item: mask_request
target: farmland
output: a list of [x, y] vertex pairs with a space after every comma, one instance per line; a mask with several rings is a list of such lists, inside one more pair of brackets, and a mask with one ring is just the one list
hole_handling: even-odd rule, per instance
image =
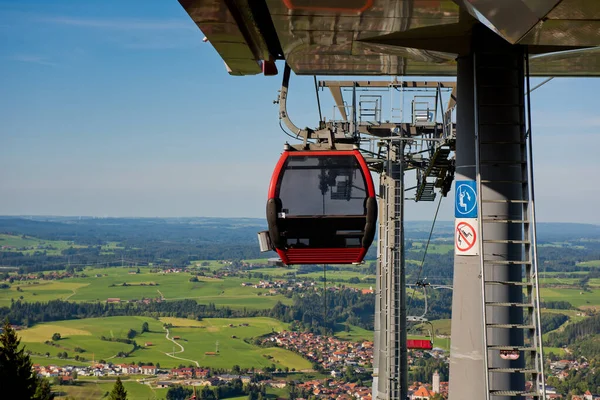
[[[99, 381], [89, 382], [91, 381], [79, 381], [77, 385], [69, 386], [62, 386], [55, 388], [61, 395], [54, 398], [57, 400], [64, 400], [68, 397], [80, 400], [94, 400], [104, 398], [104, 395], [112, 390], [114, 383], [112, 379], [105, 382]], [[153, 400], [164, 399], [167, 393], [168, 389], [164, 388], [159, 388], [139, 382], [131, 380], [123, 380], [123, 384], [129, 399], [144, 399]], [[280, 389], [267, 386], [265, 399], [273, 399], [285, 397], [288, 393], [287, 389]], [[241, 396], [239, 397], [231, 397], [227, 400], [246, 400], [248, 396]], [[296, 378], [293, 374], [291, 377]]]
[[567, 301], [575, 307], [582, 308], [594, 308], [600, 306], [600, 289], [592, 289], [587, 291], [577, 288], [562, 288], [558, 289], [552, 288], [546, 288], [542, 287], [540, 295], [542, 301]]
[[[147, 362], [158, 363], [163, 367], [174, 367], [182, 363], [186, 365], [198, 363], [203, 366], [217, 368], [230, 368], [235, 364], [245, 368], [276, 365], [281, 368], [311, 369], [310, 363], [294, 353], [278, 348], [260, 348], [243, 340], [288, 328], [287, 324], [268, 318], [210, 319], [199, 321], [175, 318], [125, 317], [108, 317], [65, 321], [40, 324], [18, 332], [27, 348], [34, 353], [36, 362], [43, 364], [55, 364], [57, 360], [53, 356], [58, 353], [65, 352], [72, 358], [77, 347], [84, 350], [79, 354], [89, 360], [110, 360], [115, 363], [128, 363]], [[132, 345], [120, 342], [101, 340], [102, 335], [108, 339], [125, 338], [130, 328], [140, 332], [134, 339], [142, 347], [134, 351]], [[173, 325], [169, 330], [170, 338], [180, 338], [175, 340], [179, 346], [166, 338], [165, 323]], [[54, 333], [61, 333], [61, 339], [46, 345]], [[141, 327], [144, 322], [148, 323], [150, 331], [141, 333]], [[131, 352], [127, 358], [115, 357], [119, 352]], [[218, 345], [218, 355], [206, 355], [205, 353], [216, 352]], [[50, 353], [50, 358], [39, 356]]]
[[[0, 304], [9, 304], [11, 300], [36, 301], [46, 301], [56, 299], [75, 301], [104, 301], [108, 298], [118, 298], [122, 300], [138, 300], [144, 298], [160, 298], [164, 300], [172, 300], [193, 299], [203, 304], [212, 303], [218, 306], [228, 306], [232, 308], [252, 308], [256, 309], [271, 308], [279, 301], [285, 304], [291, 304], [291, 299], [281, 295], [271, 295], [264, 290], [241, 286], [243, 282], [259, 283], [259, 278], [228, 277], [221, 279], [199, 276], [196, 282], [190, 282], [191, 274], [182, 272], [166, 272], [149, 267], [140, 267], [137, 274], [137, 268], [120, 267], [104, 268], [87, 267], [76, 277], [54, 280], [32, 280], [13, 283], [9, 289], [0, 289]], [[342, 270], [326, 272], [328, 285], [342, 285], [364, 289], [374, 288], [375, 275], [366, 275], [360, 272], [353, 266], [348, 266]], [[254, 268], [249, 273], [269, 275], [273, 279], [280, 279], [291, 272], [297, 272], [297, 268]], [[297, 275], [296, 279], [309, 279], [317, 281], [323, 279], [323, 272], [312, 272]], [[206, 261], [194, 261], [193, 265], [200, 265]], [[349, 282], [353, 278], [358, 281]]]
[[[435, 241], [429, 244], [428, 253], [435, 254], [446, 254], [454, 251], [454, 246], [451, 241], [450, 243], [443, 241]], [[425, 246], [426, 246], [426, 242], [413, 241], [411, 247], [407, 250], [424, 250]]]
[[110, 297], [126, 300], [149, 298], [160, 298], [167, 300], [194, 299], [201, 303], [213, 303], [218, 306], [228, 306], [234, 308], [270, 308], [279, 301], [289, 304], [291, 300], [281, 295], [274, 295], [265, 296], [263, 291], [240, 285], [248, 279], [234, 278], [221, 279], [198, 277], [198, 282], [190, 282], [190, 273], [173, 273], [155, 272], [149, 267], [140, 268], [140, 274], [136, 273], [127, 268], [87, 268], [83, 271], [84, 277], [65, 278], [59, 281], [32, 281], [13, 283], [9, 289], [0, 289], [0, 304], [9, 304], [11, 300], [21, 299], [25, 301], [45, 301], [56, 299], [75, 301], [105, 301]]
[[337, 327], [338, 331], [334, 334], [341, 339], [357, 342], [356, 341], [368, 340], [371, 341], [373, 340], [373, 332], [362, 328], [350, 325], [350, 331], [346, 332], [342, 326]]
[[590, 261], [581, 262], [577, 264], [577, 265], [581, 267], [596, 268], [600, 267], [600, 260], [588, 260]]
[[[114, 381], [100, 382], [90, 382], [82, 381], [75, 385], [62, 386], [54, 388], [60, 395], [54, 398], [57, 400], [65, 399], [69, 397], [81, 400], [94, 400], [104, 398], [105, 394], [111, 391], [114, 385]], [[166, 395], [167, 389], [159, 389], [140, 383], [133, 381], [123, 380], [124, 387], [127, 392], [128, 398], [133, 399], [163, 399]]]

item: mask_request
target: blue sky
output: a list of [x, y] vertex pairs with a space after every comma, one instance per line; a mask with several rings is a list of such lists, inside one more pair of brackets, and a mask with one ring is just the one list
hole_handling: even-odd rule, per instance
[[[286, 139], [278, 126], [277, 105], [273, 105], [282, 77], [229, 77], [222, 60], [176, 1], [131, 1], [39, 1], [0, 1], [0, 210], [0, 214], [131, 216], [263, 216], [268, 182], [274, 165]], [[600, 164], [595, 150], [600, 148], [600, 117], [597, 107], [598, 79], [555, 79], [533, 93], [536, 180], [538, 220], [545, 221], [600, 223], [600, 215], [596, 206], [600, 193], [597, 176]], [[314, 126], [317, 120], [312, 77], [292, 77], [289, 112], [299, 126]], [[412, 220], [432, 219], [433, 206], [425, 204], [408, 204], [407, 217]], [[444, 203], [439, 219], [452, 220], [451, 196]]]

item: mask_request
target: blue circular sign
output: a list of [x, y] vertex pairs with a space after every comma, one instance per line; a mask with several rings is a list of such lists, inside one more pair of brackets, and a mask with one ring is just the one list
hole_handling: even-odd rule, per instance
[[475, 189], [472, 185], [463, 183], [456, 186], [456, 196], [455, 209], [458, 216], [470, 216], [476, 210], [477, 204], [477, 195]]

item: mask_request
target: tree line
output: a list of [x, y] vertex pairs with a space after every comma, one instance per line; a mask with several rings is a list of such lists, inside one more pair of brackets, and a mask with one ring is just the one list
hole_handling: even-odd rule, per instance
[[580, 340], [587, 339], [589, 336], [596, 335], [600, 332], [600, 315], [596, 315], [566, 326], [559, 332], [550, 332], [546, 341], [546, 345], [553, 347], [559, 347], [568, 346]]

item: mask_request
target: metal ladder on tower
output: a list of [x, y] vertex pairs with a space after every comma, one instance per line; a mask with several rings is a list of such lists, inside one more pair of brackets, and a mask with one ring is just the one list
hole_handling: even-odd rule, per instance
[[[451, 162], [448, 158], [451, 151], [449, 146], [439, 144], [435, 149], [432, 156], [424, 170], [417, 173], [417, 190], [415, 196], [415, 201], [434, 201], [436, 196], [435, 189], [442, 187], [442, 182], [446, 176]], [[431, 177], [435, 179], [432, 181], [427, 180]]]
[[[486, 62], [485, 54], [481, 60], [474, 55], [475, 124], [476, 130], [476, 168], [478, 196], [478, 226], [480, 234], [479, 249], [481, 282], [482, 288], [483, 336], [486, 400], [510, 397], [546, 400], [545, 387], [538, 276], [533, 177], [530, 102], [528, 97], [525, 105], [524, 85], [529, 93], [529, 72], [528, 55], [526, 54], [521, 66], [518, 62], [508, 66], [498, 59]], [[521, 94], [518, 102], [495, 103], [478, 94], [478, 86], [494, 90], [503, 90], [507, 85], [482, 84], [486, 76], [484, 70], [495, 70], [500, 73], [515, 72], [520, 83], [511, 87]], [[491, 159], [482, 159], [482, 145], [501, 146], [515, 146], [519, 148], [520, 159], [492, 159], [489, 151], [484, 154]], [[496, 199], [483, 197], [491, 192], [482, 190], [484, 186], [498, 187], [498, 185], [520, 185], [520, 193], [514, 198]], [[504, 224], [507, 231], [520, 229], [521, 238], [496, 240], [486, 239], [484, 227], [490, 227], [492, 231], [498, 224]], [[518, 121], [482, 121], [480, 112], [495, 107], [499, 116], [503, 111], [507, 117], [512, 113], [506, 110], [518, 108]], [[518, 139], [506, 138], [499, 140], [482, 139], [483, 133], [491, 134], [490, 126], [494, 128], [518, 130]], [[495, 387], [495, 380], [504, 381], [515, 379], [525, 381], [530, 377], [531, 387], [520, 390], [507, 390]], [[495, 178], [488, 166], [520, 169], [519, 179], [501, 180]], [[498, 285], [515, 288], [507, 292], [510, 298], [516, 291], [520, 292], [521, 299], [495, 299], [493, 287]], [[517, 246], [520, 250], [517, 256], [503, 258], [491, 250], [496, 246], [506, 246], [507, 255], [509, 246]], [[494, 268], [504, 268], [503, 274], [507, 274], [507, 268], [519, 268], [521, 279], [513, 279], [515, 275], [496, 280]], [[508, 321], [494, 321], [490, 312], [492, 308], [508, 316]], [[509, 338], [508, 343], [495, 343], [494, 330], [509, 330], [508, 335], [495, 335], [504, 339]], [[508, 215], [493, 215], [494, 204], [504, 204]], [[527, 125], [525, 119], [525, 107], [527, 107]], [[486, 212], [491, 207], [492, 213]]]

